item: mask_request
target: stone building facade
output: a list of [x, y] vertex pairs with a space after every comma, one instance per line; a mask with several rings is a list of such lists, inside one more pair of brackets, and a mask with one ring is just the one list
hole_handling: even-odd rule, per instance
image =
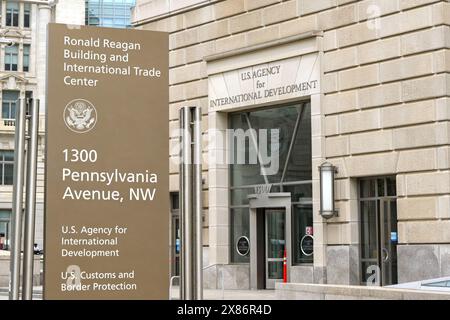
[[[287, 249], [288, 282], [344, 284], [363, 284], [375, 282], [383, 285], [446, 276], [450, 276], [450, 108], [449, 100], [450, 42], [450, 3], [439, 0], [222, 0], [138, 0], [132, 17], [135, 28], [170, 32], [170, 103], [168, 112], [171, 130], [170, 185], [174, 200], [172, 214], [176, 217], [176, 195], [178, 191], [177, 143], [178, 111], [181, 106], [194, 105], [202, 107], [204, 135], [204, 209], [205, 283], [209, 287], [244, 288], [268, 288], [280, 280], [283, 255], [278, 251]], [[228, 129], [280, 129], [280, 170], [271, 176], [261, 173], [265, 165], [227, 163], [223, 160], [233, 149], [219, 137]], [[319, 216], [320, 190], [318, 166], [325, 162], [333, 164], [338, 170], [335, 183], [335, 203], [339, 215], [328, 220]], [[314, 237], [312, 257], [303, 238], [309, 235]], [[249, 246], [250, 253], [241, 250], [240, 245]]]
[[10, 40], [12, 45], [0, 45], [0, 78], [1, 88], [0, 97], [2, 108], [0, 127], [0, 159], [1, 163], [0, 202], [0, 242], [3, 249], [8, 249], [10, 230], [10, 219], [12, 207], [12, 180], [14, 149], [14, 124], [11, 120], [15, 119], [15, 108], [20, 98], [31, 98], [40, 99], [41, 103], [40, 114], [40, 130], [38, 156], [38, 177], [36, 231], [36, 241], [41, 249], [43, 246], [43, 219], [44, 185], [44, 151], [45, 103], [46, 99], [45, 92], [47, 60], [47, 23], [56, 22], [80, 25], [84, 24], [84, 0], [60, 0], [55, 4], [51, 1], [0, 1], [1, 22], [0, 31], [0, 37]]

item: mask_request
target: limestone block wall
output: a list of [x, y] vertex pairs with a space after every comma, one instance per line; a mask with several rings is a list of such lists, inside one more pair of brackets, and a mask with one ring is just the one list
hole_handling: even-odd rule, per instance
[[[334, 250], [347, 253], [336, 262], [337, 271], [329, 273], [330, 280], [337, 283], [357, 283], [358, 279], [357, 270], [359, 235], [359, 218], [357, 198], [357, 178], [366, 176], [397, 175], [399, 234], [399, 272], [399, 279], [403, 282], [419, 275], [407, 267], [418, 260], [420, 250], [412, 250], [413, 246], [428, 248], [432, 247], [435, 275], [449, 275], [447, 246], [450, 241], [450, 105], [447, 97], [450, 87], [450, 52], [450, 3], [440, 0], [268, 0], [180, 1], [176, 8], [170, 6], [169, 0], [138, 0], [135, 12], [135, 26], [140, 29], [170, 32], [170, 128], [178, 128], [178, 109], [184, 105], [201, 105], [204, 116], [204, 129], [208, 127], [208, 103], [207, 72], [204, 57], [264, 43], [317, 30], [322, 31], [323, 40], [321, 118], [318, 125], [325, 142], [317, 152], [324, 154], [326, 159], [339, 167], [336, 195], [340, 216], [329, 220], [323, 237], [328, 245], [328, 254], [323, 259], [337, 257]], [[210, 262], [227, 261], [228, 251], [221, 245], [227, 241], [227, 236], [214, 231], [225, 217], [209, 216], [209, 229], [205, 225], [205, 245], [210, 247]], [[171, 135], [170, 189], [175, 192], [178, 187], [177, 149], [175, 135]], [[208, 210], [208, 164], [204, 163], [205, 210]], [[313, 186], [314, 197], [318, 197], [318, 185]]]
[[356, 283], [358, 270], [351, 270], [358, 251], [351, 248], [359, 242], [356, 177], [368, 176], [396, 175], [397, 180], [399, 241], [398, 256], [400, 282], [450, 275], [448, 270], [449, 258], [442, 254], [450, 241], [449, 201], [450, 173], [449, 152], [450, 134], [448, 90], [449, 52], [447, 48], [450, 34], [448, 29], [450, 8], [447, 1], [340, 1], [343, 6], [319, 13], [319, 25], [321, 18], [328, 20], [322, 27], [324, 31], [324, 76], [329, 85], [323, 87], [325, 96], [324, 101], [326, 145], [326, 158], [339, 167], [337, 197], [340, 216], [331, 220], [328, 226], [328, 244], [337, 246], [348, 245], [350, 254], [347, 262], [350, 272], [330, 283]]

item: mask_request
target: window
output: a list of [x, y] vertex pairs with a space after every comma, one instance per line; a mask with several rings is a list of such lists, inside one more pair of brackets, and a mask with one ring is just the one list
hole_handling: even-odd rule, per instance
[[0, 181], [1, 185], [12, 185], [13, 183], [13, 178], [14, 156], [14, 151], [10, 150], [0, 150]]
[[231, 208], [230, 211], [230, 231], [231, 235], [230, 239], [231, 253], [231, 261], [235, 263], [246, 263], [250, 262], [250, 255], [243, 256], [239, 254], [236, 249], [236, 244], [239, 238], [243, 236], [250, 238], [249, 232], [250, 228], [249, 219], [249, 208]]
[[107, 27], [124, 28], [129, 28], [131, 25], [130, 21], [131, 19], [131, 8], [135, 5], [135, 0], [109, 0], [107, 1], [86, 1], [85, 12], [85, 21], [86, 25], [90, 25]]
[[18, 44], [11, 46], [5, 48], [5, 71], [17, 71], [18, 69]]
[[31, 4], [27, 3], [25, 3], [24, 6], [24, 28], [28, 28], [30, 27], [31, 9]]
[[11, 214], [11, 210], [0, 210], [0, 250], [9, 250], [10, 226]]
[[17, 2], [8, 1], [6, 5], [6, 26], [9, 26], [18, 27], [19, 23], [19, 3]]
[[171, 209], [174, 210], [178, 210], [179, 208], [179, 193], [171, 193]]
[[25, 100], [27, 104], [26, 109], [26, 111], [28, 115], [31, 111], [30, 112], [31, 104], [31, 99], [33, 99], [33, 92], [31, 91], [26, 91], [25, 94]]
[[27, 44], [23, 46], [23, 71], [25, 72], [29, 72], [30, 70], [30, 45]]
[[293, 233], [292, 243], [293, 257], [293, 264], [313, 263], [313, 255], [309, 252], [304, 251], [305, 243], [308, 239], [308, 228], [313, 231], [313, 222], [312, 207], [311, 205], [295, 204], [293, 207], [292, 215], [293, 215], [292, 229]]
[[19, 92], [17, 91], [8, 91], [4, 90], [2, 96], [2, 118], [5, 120], [11, 120], [15, 119], [15, 113], [17, 102], [18, 104]]
[[[308, 252], [305, 256], [300, 247], [300, 242], [305, 235], [312, 232], [312, 167], [311, 144], [311, 119], [310, 102], [285, 106], [234, 113], [230, 114], [229, 122], [231, 131], [227, 134], [234, 134], [233, 141], [229, 140], [231, 149], [230, 160], [230, 181], [231, 185], [230, 196], [230, 253], [231, 261], [237, 263], [244, 263], [249, 262], [249, 256], [240, 256], [235, 249], [236, 242], [239, 237], [249, 235], [249, 204], [248, 195], [255, 193], [255, 186], [263, 185], [272, 187], [270, 192], [287, 192], [291, 193], [292, 213], [292, 243], [294, 264], [307, 263], [312, 263], [314, 257]], [[265, 176], [261, 174], [262, 168], [257, 156], [251, 154], [255, 152], [251, 134], [246, 134], [250, 128], [256, 130], [256, 139], [271, 139], [274, 132], [278, 132], [279, 144], [271, 145], [274, 141], [268, 140], [266, 150], [261, 149], [260, 153], [269, 159], [264, 167], [271, 172]], [[238, 129], [246, 136], [238, 138]], [[256, 141], [257, 146], [261, 141]]]

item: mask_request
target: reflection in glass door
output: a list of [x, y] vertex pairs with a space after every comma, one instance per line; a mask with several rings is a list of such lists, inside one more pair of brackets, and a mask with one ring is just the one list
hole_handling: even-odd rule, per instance
[[266, 253], [266, 289], [275, 289], [275, 282], [282, 282], [283, 278], [283, 261], [285, 246], [285, 209], [265, 209], [265, 231]]

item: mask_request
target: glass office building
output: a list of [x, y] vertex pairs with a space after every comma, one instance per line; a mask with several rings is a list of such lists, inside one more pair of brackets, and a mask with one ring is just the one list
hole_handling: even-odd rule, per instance
[[86, 0], [86, 25], [105, 27], [124, 28], [130, 28], [131, 9], [135, 4], [135, 0]]

